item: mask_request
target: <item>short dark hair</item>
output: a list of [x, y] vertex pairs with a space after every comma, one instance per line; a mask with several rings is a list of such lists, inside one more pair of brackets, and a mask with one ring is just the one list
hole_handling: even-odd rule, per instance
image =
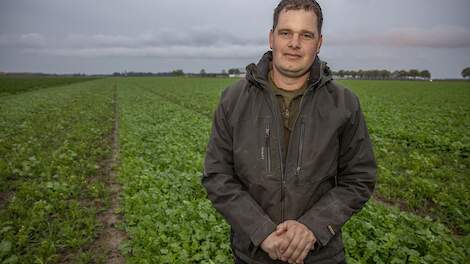
[[299, 10], [303, 9], [306, 11], [312, 11], [316, 14], [317, 18], [317, 24], [319, 33], [321, 34], [322, 27], [323, 21], [323, 17], [322, 10], [318, 2], [314, 0], [281, 0], [277, 7], [275, 8], [273, 18], [273, 32], [276, 27], [278, 23], [279, 15], [282, 10]]

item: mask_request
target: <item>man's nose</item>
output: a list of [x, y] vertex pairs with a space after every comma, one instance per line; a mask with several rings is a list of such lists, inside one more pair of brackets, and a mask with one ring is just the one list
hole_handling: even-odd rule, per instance
[[293, 34], [291, 39], [289, 43], [289, 47], [294, 48], [299, 48], [300, 46], [300, 35], [298, 34]]

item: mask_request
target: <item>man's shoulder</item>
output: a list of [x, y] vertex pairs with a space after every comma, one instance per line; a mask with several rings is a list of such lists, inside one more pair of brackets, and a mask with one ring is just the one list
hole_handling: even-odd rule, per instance
[[232, 108], [238, 103], [236, 102], [245, 101], [242, 99], [246, 99], [251, 97], [249, 95], [254, 89], [253, 85], [247, 80], [248, 79], [243, 78], [225, 88], [222, 93], [220, 99], [220, 103], [226, 107], [227, 108]]
[[353, 109], [357, 108], [357, 107], [359, 103], [359, 98], [351, 89], [340, 83], [334, 80], [332, 80], [326, 85], [326, 89], [330, 95], [338, 105], [338, 103], [344, 104], [347, 108], [353, 108]]
[[239, 97], [248, 87], [250, 85], [248, 81], [244, 78], [243, 78], [225, 88], [222, 93], [221, 100], [222, 101], [229, 101]]
[[245, 114], [250, 105], [257, 104], [254, 102], [260, 98], [254, 94], [260, 89], [256, 88], [253, 83], [244, 78], [239, 80], [225, 88], [222, 93], [220, 99], [219, 106], [222, 107], [228, 119], [233, 121], [238, 119]]
[[331, 80], [327, 85], [327, 88], [330, 93], [334, 93], [343, 95], [349, 97], [357, 97], [353, 91], [348, 87], [340, 83], [335, 80]]

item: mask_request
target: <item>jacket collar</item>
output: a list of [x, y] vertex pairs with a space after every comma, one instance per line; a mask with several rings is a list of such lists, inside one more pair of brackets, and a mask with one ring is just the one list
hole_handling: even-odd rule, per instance
[[[267, 51], [262, 57], [257, 64], [252, 63], [247, 66], [246, 69], [247, 74], [246, 75], [247, 80], [252, 83], [257, 87], [262, 88], [268, 86], [268, 75], [272, 61], [272, 51]], [[311, 66], [310, 71], [309, 83], [307, 89], [311, 90], [315, 87], [320, 87], [332, 80], [332, 75], [330, 70], [326, 63], [320, 60], [320, 59], [317, 55], [314, 61]]]

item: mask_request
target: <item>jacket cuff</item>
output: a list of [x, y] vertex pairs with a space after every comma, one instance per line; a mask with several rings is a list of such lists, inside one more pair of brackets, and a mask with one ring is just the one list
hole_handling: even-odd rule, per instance
[[336, 235], [337, 231], [335, 231], [334, 226], [329, 224], [326, 224], [320, 221], [321, 222], [315, 221], [311, 221], [302, 217], [297, 221], [305, 225], [314, 235], [316, 239], [321, 246], [326, 246], [329, 241]]
[[276, 226], [273, 222], [269, 221], [265, 221], [262, 225], [258, 227], [256, 231], [251, 235], [251, 239], [253, 244], [255, 247], [259, 247], [262, 242], [272, 233], [275, 231], [276, 227]]

